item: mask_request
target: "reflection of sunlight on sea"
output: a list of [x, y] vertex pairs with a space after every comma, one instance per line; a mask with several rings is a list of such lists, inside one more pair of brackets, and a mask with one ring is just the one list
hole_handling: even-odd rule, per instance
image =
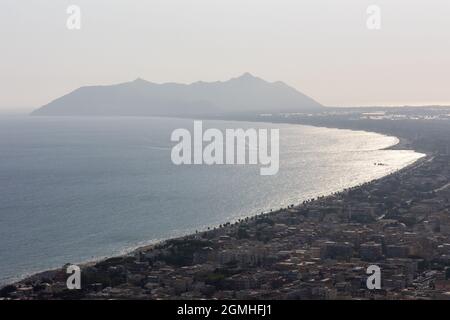
[[77, 262], [119, 253], [142, 244], [195, 231], [242, 217], [296, 203], [315, 196], [327, 194], [383, 176], [413, 162], [423, 155], [407, 150], [379, 150], [396, 143], [396, 138], [372, 133], [289, 125], [237, 122], [205, 121], [205, 127], [225, 128], [280, 128], [280, 170], [276, 176], [259, 176], [259, 165], [189, 166], [174, 166], [170, 159], [171, 148], [170, 133], [176, 128], [192, 129], [193, 120], [154, 118], [76, 118], [16, 117], [12, 119], [0, 119], [0, 279], [6, 280], [31, 272], [60, 266], [67, 262]]

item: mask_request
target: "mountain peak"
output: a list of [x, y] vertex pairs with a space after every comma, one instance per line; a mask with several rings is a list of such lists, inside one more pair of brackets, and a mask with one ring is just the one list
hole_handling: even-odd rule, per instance
[[131, 82], [136, 83], [148, 83], [148, 81], [139, 77], [137, 78], [133, 81]]
[[247, 72], [243, 73], [240, 77], [237, 78], [240, 79], [256, 79], [256, 77], [251, 74], [252, 73]]
[[242, 74], [241, 77], [248, 78], [253, 78], [254, 77], [251, 73], [247, 72], [246, 72]]
[[245, 72], [240, 76], [230, 79], [230, 81], [247, 82], [258, 82], [262, 81], [266, 82], [264, 80], [260, 78], [255, 76], [248, 72]]

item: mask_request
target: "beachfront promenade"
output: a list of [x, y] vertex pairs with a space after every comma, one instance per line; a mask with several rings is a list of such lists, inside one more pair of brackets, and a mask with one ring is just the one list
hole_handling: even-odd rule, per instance
[[[384, 178], [328, 196], [220, 226], [213, 229], [140, 249], [127, 256], [116, 257], [82, 267], [82, 290], [70, 290], [66, 288], [67, 275], [64, 269], [43, 273], [2, 289], [0, 295], [8, 299], [450, 299], [450, 155], [448, 151], [450, 144], [450, 123], [443, 120], [431, 120], [413, 130], [404, 122], [393, 125], [386, 119], [371, 120], [362, 118], [359, 123], [342, 118], [340, 127], [367, 127], [367, 130], [397, 135], [411, 146], [428, 155], [416, 163]], [[366, 283], [368, 265], [380, 266], [381, 272], [381, 290], [368, 290]], [[323, 125], [330, 118], [314, 119], [308, 124]], [[305, 123], [309, 120], [294, 118], [288, 122]], [[434, 126], [432, 121], [441, 121]]]

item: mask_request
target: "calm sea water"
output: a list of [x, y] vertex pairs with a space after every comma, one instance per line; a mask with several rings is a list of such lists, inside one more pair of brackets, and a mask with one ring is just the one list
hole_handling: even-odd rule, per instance
[[[108, 118], [0, 117], [0, 283], [4, 284], [30, 273], [60, 266], [68, 262], [74, 263], [121, 253], [134, 247], [169, 237], [177, 236], [271, 209], [277, 208], [329, 193], [383, 176], [415, 161], [423, 155], [410, 151], [379, 150], [398, 142], [396, 138], [370, 133], [292, 125], [213, 121], [204, 121], [204, 127], [225, 128], [280, 128], [280, 170], [276, 176], [259, 176], [259, 166], [174, 166], [170, 158], [171, 149], [170, 134], [174, 128], [193, 128], [193, 120], [156, 118]], [[387, 166], [376, 166], [373, 162], [384, 162]]]

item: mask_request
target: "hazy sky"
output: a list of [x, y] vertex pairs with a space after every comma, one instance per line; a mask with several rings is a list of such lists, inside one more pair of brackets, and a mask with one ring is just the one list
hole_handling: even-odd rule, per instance
[[[140, 77], [155, 82], [184, 82], [225, 80], [248, 71], [269, 81], [282, 80], [324, 104], [349, 106], [364, 105], [450, 104], [450, 0], [444, 0], [228, 0], [28, 0], [0, 0], [0, 111], [25, 111], [42, 105], [83, 85], [120, 83]], [[67, 30], [67, 7], [73, 3], [81, 8], [81, 30]], [[381, 30], [368, 30], [366, 8], [373, 3], [381, 8]]]

